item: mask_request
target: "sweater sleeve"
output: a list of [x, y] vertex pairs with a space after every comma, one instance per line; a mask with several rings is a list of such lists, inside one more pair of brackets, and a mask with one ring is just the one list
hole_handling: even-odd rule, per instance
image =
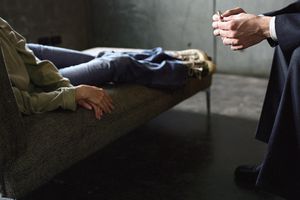
[[30, 79], [31, 84], [37, 89], [25, 91], [15, 88], [13, 90], [16, 97], [19, 108], [22, 113], [27, 114], [41, 113], [54, 110], [59, 108], [71, 110], [76, 110], [77, 105], [75, 101], [75, 87], [73, 87], [68, 79], [63, 77], [53, 63], [47, 60], [40, 60], [36, 57], [34, 55], [31, 50], [29, 50], [25, 44], [24, 40], [19, 40], [17, 47], [19, 54], [22, 58], [27, 69]]
[[1, 45], [5, 50], [7, 56], [5, 59], [7, 67], [11, 73], [11, 77], [22, 77], [20, 78], [14, 78], [12, 82], [13, 90], [20, 111], [25, 114], [40, 113], [54, 110], [58, 108], [73, 110], [76, 110], [75, 93], [75, 87], [73, 87], [68, 79], [62, 77], [55, 65], [49, 61], [42, 61], [35, 57], [33, 53], [26, 45], [26, 39], [12, 28], [6, 21], [0, 18], [0, 26], [2, 39], [5, 45]]
[[29, 93], [26, 91], [22, 91], [15, 87], [12, 87], [19, 109], [23, 114], [27, 114], [28, 115], [30, 114], [41, 113], [54, 110], [59, 108], [66, 109], [74, 111], [76, 110], [75, 95], [75, 88], [71, 87], [66, 88], [62, 87], [54, 91], [49, 92], [33, 93]]
[[70, 79], [65, 78], [61, 75], [56, 67], [51, 61], [47, 60], [39, 60], [29, 48], [27, 47], [25, 38], [21, 39], [22, 37], [16, 31], [16, 38], [20, 38], [16, 44], [16, 48], [23, 61], [26, 66], [28, 73], [30, 77], [30, 81], [35, 85], [47, 91], [51, 91], [57, 89], [61, 87], [70, 87], [72, 86], [69, 80]]
[[3, 27], [8, 35], [9, 35], [10, 41], [14, 47], [24, 63], [26, 67], [32, 83], [37, 86], [50, 91], [56, 89], [60, 87], [68, 87], [72, 86], [69, 80], [61, 76], [61, 75], [55, 65], [51, 62], [47, 60], [42, 61], [37, 58], [31, 50], [27, 47], [25, 38], [17, 32], [6, 22]]
[[54, 65], [54, 64], [47, 60], [45, 60], [41, 61], [36, 58], [36, 62], [32, 63], [25, 63], [29, 74], [31, 82], [36, 86], [41, 88], [46, 91], [51, 91], [57, 89], [61, 87], [72, 87], [71, 83], [70, 83], [69, 79], [65, 78], [60, 74], [58, 70]]

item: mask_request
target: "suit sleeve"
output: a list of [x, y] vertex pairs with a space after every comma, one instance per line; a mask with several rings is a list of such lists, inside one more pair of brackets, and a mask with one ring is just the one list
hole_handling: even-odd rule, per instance
[[270, 39], [268, 39], [269, 44], [272, 46], [279, 45], [284, 52], [288, 55], [291, 55], [294, 50], [298, 47], [300, 46], [300, 2], [298, 1], [282, 9], [264, 14], [267, 16], [276, 16], [275, 23], [276, 33], [278, 41], [276, 42], [275, 42]]
[[293, 13], [298, 13], [300, 10], [300, 1], [296, 1], [298, 2], [295, 2], [279, 10], [274, 11], [266, 13], [264, 13], [264, 15], [269, 16], [275, 16], [284, 14]]
[[300, 13], [290, 13], [288, 14], [284, 14], [276, 16], [275, 24], [277, 37], [278, 39], [278, 43], [281, 48], [287, 55], [291, 55], [294, 50], [300, 46]]

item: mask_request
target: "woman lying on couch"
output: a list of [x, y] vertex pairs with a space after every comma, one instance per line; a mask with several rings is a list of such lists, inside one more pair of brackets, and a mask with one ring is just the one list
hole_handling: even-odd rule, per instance
[[167, 54], [160, 48], [145, 51], [138, 53], [125, 53], [107, 52], [101, 53], [95, 57], [76, 51], [67, 49], [30, 44], [26, 44], [26, 39], [12, 29], [10, 25], [0, 17], [0, 36], [1, 46], [5, 62], [19, 109], [24, 114], [40, 113], [53, 110], [59, 108], [71, 110], [76, 110], [77, 104], [89, 110], [93, 110], [97, 119], [100, 119], [104, 113], [110, 113], [113, 109], [113, 103], [110, 97], [99, 85], [110, 82], [119, 83], [136, 83], [151, 87], [173, 89], [184, 85], [189, 77], [201, 78], [214, 70], [214, 66], [205, 53], [199, 50], [192, 50], [178, 51], [171, 54]]

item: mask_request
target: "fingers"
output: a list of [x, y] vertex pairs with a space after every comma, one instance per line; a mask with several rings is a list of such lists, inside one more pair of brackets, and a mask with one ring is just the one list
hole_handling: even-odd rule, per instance
[[102, 95], [101, 93], [102, 98], [98, 99], [101, 101], [99, 101], [99, 105], [105, 113], [111, 113], [114, 108], [112, 100], [110, 96], [102, 89], [101, 91]]
[[79, 100], [81, 101], [78, 101], [78, 104], [82, 107], [88, 110], [92, 110], [93, 108], [89, 103], [83, 100]]
[[106, 107], [108, 112], [111, 113], [113, 111], [114, 107], [112, 103], [108, 98], [104, 98], [103, 100], [103, 104], [104, 103]]
[[215, 29], [218, 29], [219, 27], [219, 21], [215, 21], [212, 23], [212, 27]]
[[99, 107], [104, 113], [111, 113], [114, 108], [113, 106], [113, 102], [111, 98], [106, 92], [106, 91], [101, 88], [95, 87], [90, 87], [91, 90], [88, 95], [86, 100], [87, 100], [92, 103]]
[[224, 17], [228, 17], [232, 15], [238, 15], [236, 14], [246, 13], [242, 8], [238, 7], [234, 8], [229, 10], [227, 10], [221, 15]]
[[101, 109], [102, 111], [103, 109], [104, 113], [111, 113], [112, 111], [111, 107], [110, 106], [107, 101], [108, 100], [102, 99], [102, 101], [98, 105]]
[[220, 29], [216, 29], [213, 31], [213, 35], [216, 36], [220, 36]]
[[217, 21], [212, 23], [212, 27], [215, 29], [230, 30], [231, 30], [235, 29], [237, 24], [236, 24], [237, 22], [233, 20], [229, 20], [231, 21]]
[[212, 17], [213, 21], [222, 21], [221, 17], [217, 14], [214, 14]]
[[89, 102], [85, 100], [82, 100], [78, 101], [78, 104], [84, 108], [88, 110], [94, 110], [95, 115], [96, 119], [100, 120], [102, 118], [103, 114], [103, 112], [100, 107], [95, 104], [94, 104], [91, 102]]
[[229, 39], [238, 40], [240, 39], [239, 33], [237, 31], [225, 30], [215, 29], [213, 32], [213, 33], [215, 36], [219, 36], [223, 39], [222, 40], [225, 38]]
[[239, 50], [243, 50], [244, 48], [242, 45], [234, 46], [232, 44], [231, 49], [231, 50], [235, 51]]
[[113, 103], [113, 101], [109, 94], [105, 91], [104, 92], [104, 96], [107, 103], [111, 110], [115, 109], [114, 108]]
[[93, 109], [95, 112], [96, 118], [99, 119], [105, 113], [110, 113], [114, 110], [113, 101], [109, 94], [105, 93], [107, 92], [101, 88], [85, 85], [81, 85], [76, 88], [76, 95], [75, 99], [78, 104], [85, 108], [89, 110]]
[[240, 39], [228, 38], [223, 38], [222, 40], [224, 45], [226, 46], [230, 46], [231, 50], [241, 50], [246, 48], [247, 46], [246, 41], [238, 40]]
[[245, 13], [245, 11], [243, 9], [239, 8], [234, 8], [236, 9], [229, 10], [222, 14], [221, 16], [217, 14], [214, 14], [212, 18], [213, 18], [213, 20], [212, 27], [215, 29], [222, 29], [227, 30], [234, 29], [236, 26], [236, 20], [240, 19], [242, 17], [241, 13]]
[[229, 45], [233, 46], [240, 45], [239, 42], [239, 40], [231, 38], [223, 38], [223, 44], [227, 46]]
[[92, 103], [90, 103], [93, 108], [95, 115], [96, 119], [100, 120], [102, 118], [103, 114], [103, 112], [100, 107]]

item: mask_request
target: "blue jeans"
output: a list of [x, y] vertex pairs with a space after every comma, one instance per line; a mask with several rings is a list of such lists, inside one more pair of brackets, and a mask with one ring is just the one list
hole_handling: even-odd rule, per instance
[[168, 89], [174, 89], [184, 85], [187, 81], [188, 73], [187, 67], [175, 58], [165, 53], [162, 48], [157, 48], [150, 50], [146, 50], [138, 53], [128, 52], [102, 52], [96, 57], [78, 51], [55, 47], [46, 46], [35, 44], [28, 44], [28, 49], [29, 47], [40, 60], [51, 60], [59, 70], [61, 75], [69, 79], [73, 85], [85, 84], [98, 86], [109, 82], [118, 83], [134, 83], [152, 87]]

